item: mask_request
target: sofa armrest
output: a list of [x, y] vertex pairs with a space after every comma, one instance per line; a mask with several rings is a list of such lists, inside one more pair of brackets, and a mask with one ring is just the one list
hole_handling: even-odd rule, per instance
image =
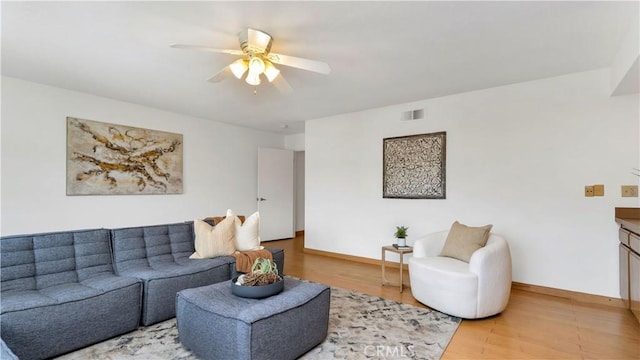
[[507, 241], [503, 238], [495, 234], [491, 234], [486, 245], [482, 248], [474, 252], [469, 263], [469, 270], [477, 275], [478, 279], [478, 297], [480, 304], [478, 302], [479, 316], [483, 316], [482, 311], [489, 313], [496, 313], [502, 311], [506, 306], [511, 288], [512, 278], [512, 266], [510, 250]]
[[491, 234], [485, 246], [475, 251], [470, 258], [469, 265], [470, 271], [480, 276], [493, 273], [507, 273], [511, 274], [511, 261], [510, 250], [505, 239], [497, 235]]
[[413, 256], [418, 258], [423, 257], [434, 257], [439, 255], [443, 247], [448, 235], [449, 231], [448, 230], [429, 234], [415, 241], [414, 244]]

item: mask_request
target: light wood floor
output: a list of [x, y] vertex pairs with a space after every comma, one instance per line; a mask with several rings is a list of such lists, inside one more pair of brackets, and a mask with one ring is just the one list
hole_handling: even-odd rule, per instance
[[[443, 359], [640, 359], [640, 325], [630, 311], [610, 306], [589, 304], [563, 298], [513, 289], [507, 309], [502, 314], [483, 320], [463, 320], [444, 354]], [[264, 242], [265, 247], [285, 248], [285, 274], [385, 298], [421, 307], [426, 307], [414, 299], [408, 287], [400, 294], [398, 287], [381, 285], [381, 272], [379, 266], [332, 258], [303, 252], [303, 236], [294, 239]], [[388, 279], [398, 279], [398, 269], [390, 269], [387, 275]], [[405, 271], [405, 279], [409, 278]]]

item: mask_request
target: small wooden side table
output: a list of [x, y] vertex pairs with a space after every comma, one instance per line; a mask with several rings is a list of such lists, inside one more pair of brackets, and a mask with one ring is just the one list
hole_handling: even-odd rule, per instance
[[398, 286], [398, 284], [393, 283], [387, 280], [385, 272], [386, 264], [386, 251], [388, 251], [399, 254], [400, 260], [400, 281], [399, 285], [401, 294], [403, 291], [403, 265], [404, 261], [403, 260], [404, 254], [413, 253], [413, 247], [403, 248], [397, 248], [391, 245], [382, 247], [382, 285], [389, 285]]

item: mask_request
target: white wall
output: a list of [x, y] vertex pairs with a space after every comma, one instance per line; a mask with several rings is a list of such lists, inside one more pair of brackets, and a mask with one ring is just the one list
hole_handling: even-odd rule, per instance
[[295, 179], [294, 183], [295, 191], [295, 231], [304, 231], [305, 215], [305, 155], [304, 151], [296, 151], [294, 154], [294, 175]]
[[611, 65], [611, 89], [612, 95], [620, 95], [638, 93], [640, 85], [640, 72], [639, 68], [640, 54], [640, 36], [638, 20], [636, 16], [635, 20], [628, 30]]
[[[309, 248], [370, 258], [379, 259], [381, 246], [395, 242], [392, 236], [396, 225], [409, 226], [409, 244], [425, 233], [447, 229], [455, 219], [472, 226], [494, 223], [493, 231], [506, 237], [511, 246], [514, 281], [608, 296], [619, 297], [618, 274], [617, 226], [614, 220], [614, 206], [637, 206], [638, 198], [620, 198], [620, 185], [638, 182], [630, 171], [639, 161], [639, 95], [610, 97], [609, 70], [603, 69], [439, 98], [309, 121], [305, 125], [306, 179], [305, 244]], [[446, 200], [382, 199], [382, 138], [439, 131], [447, 131], [446, 176]], [[401, 111], [426, 107], [426, 120], [399, 121]], [[584, 198], [584, 185], [605, 184], [605, 197]]]
[[[1, 216], [1, 235], [101, 227], [109, 228], [184, 221], [208, 216], [223, 215], [228, 207], [238, 213], [250, 214], [256, 210], [257, 170], [257, 147], [283, 147], [283, 136], [229, 125], [80, 93], [10, 78], [2, 77], [1, 160], [2, 181]], [[183, 134], [184, 148], [184, 193], [179, 195], [83, 196], [66, 196], [65, 184], [66, 174], [66, 116], [76, 117]]]
[[294, 161], [294, 167], [295, 205], [295, 231], [304, 231], [305, 213], [305, 157], [304, 153], [305, 147], [305, 133], [298, 134], [286, 135], [284, 138], [284, 149], [295, 150]]
[[304, 151], [305, 149], [305, 133], [302, 133], [298, 134], [286, 135], [284, 138], [284, 145], [285, 149], [287, 149], [297, 151]]

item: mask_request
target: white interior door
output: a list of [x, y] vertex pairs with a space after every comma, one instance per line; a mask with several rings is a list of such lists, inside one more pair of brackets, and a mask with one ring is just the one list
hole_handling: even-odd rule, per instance
[[260, 236], [262, 241], [290, 238], [294, 237], [294, 152], [289, 150], [266, 148], [258, 148], [258, 190], [257, 207], [260, 214]]

